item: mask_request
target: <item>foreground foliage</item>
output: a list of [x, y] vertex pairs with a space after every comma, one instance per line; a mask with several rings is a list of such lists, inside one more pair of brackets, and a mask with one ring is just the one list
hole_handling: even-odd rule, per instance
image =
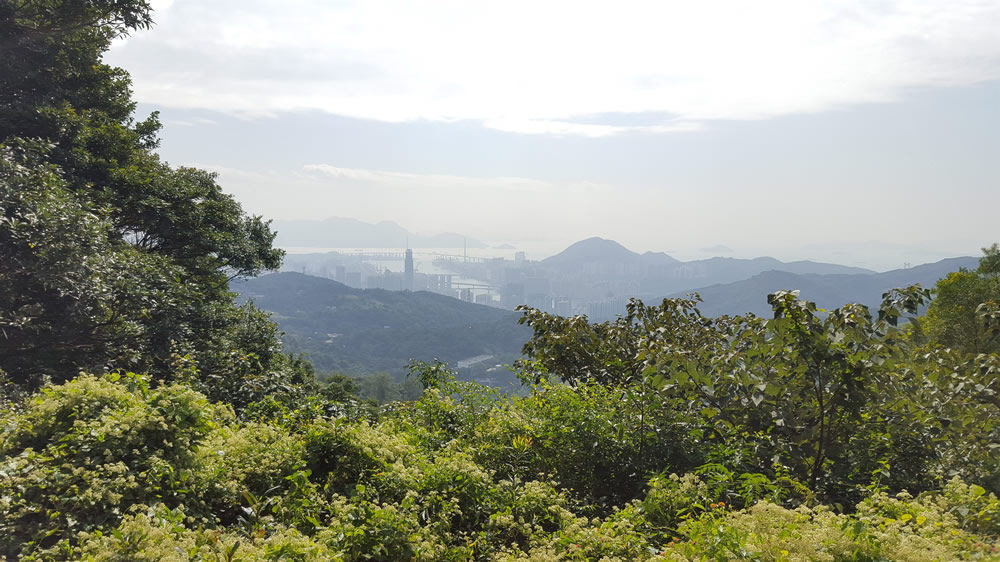
[[[319, 392], [293, 390], [253, 370], [220, 379], [178, 356], [170, 375], [158, 378], [132, 374], [84, 375], [4, 405], [0, 474], [0, 554], [24, 560], [846, 560], [1000, 560], [1000, 403], [997, 378], [1000, 357], [940, 346], [900, 319], [916, 314], [928, 292], [915, 287], [889, 292], [877, 315], [853, 304], [827, 313], [785, 291], [770, 296], [774, 317], [701, 317], [696, 299], [666, 300], [656, 307], [633, 301], [621, 320], [596, 325], [525, 309], [525, 320], [535, 331], [517, 375], [530, 386], [526, 396], [506, 396], [496, 389], [459, 381], [444, 364], [411, 364], [412, 380], [424, 389], [418, 400], [377, 406], [355, 400], [344, 380]], [[206, 381], [217, 381], [205, 396]]]
[[[792, 292], [782, 291], [769, 296], [775, 314], [770, 320], [752, 316], [705, 318], [698, 312], [696, 299], [667, 299], [659, 307], [631, 301], [626, 316], [595, 326], [580, 318], [564, 319], [526, 308], [524, 320], [535, 329], [535, 336], [524, 349], [534, 359], [523, 364], [525, 380], [558, 379], [572, 385], [594, 384], [629, 389], [636, 401], [633, 420], [623, 419], [643, 447], [654, 447], [668, 427], [676, 433], [673, 442], [690, 442], [688, 457], [672, 455], [672, 466], [682, 466], [681, 459], [693, 459], [686, 469], [712, 462], [725, 468], [715, 472], [761, 474], [771, 478], [784, 474], [805, 485], [823, 501], [839, 506], [855, 505], [861, 498], [860, 490], [874, 479], [893, 489], [928, 490], [950, 475], [982, 482], [995, 491], [1000, 485], [1000, 380], [1000, 358], [995, 354], [969, 354], [931, 342], [923, 345], [909, 324], [901, 329], [899, 319], [915, 315], [929, 291], [913, 287], [886, 293], [885, 302], [875, 317], [864, 306], [850, 305], [831, 311], [821, 311]], [[631, 458], [637, 471], [645, 469], [643, 453]], [[673, 426], [656, 416], [672, 415]]]
[[[230, 406], [214, 404], [184, 383], [154, 385], [140, 375], [82, 376], [65, 384], [47, 387], [20, 407], [9, 407], [4, 415], [0, 475], [0, 553], [26, 560], [470, 560], [924, 560], [999, 559], [1000, 503], [992, 491], [941, 472], [928, 472], [926, 489], [906, 491], [890, 486], [889, 465], [860, 491], [856, 505], [830, 506], [782, 467], [767, 473], [738, 472], [747, 459], [721, 458], [678, 413], [661, 401], [649, 403], [647, 388], [541, 383], [526, 397], [503, 397], [493, 389], [455, 381], [443, 365], [416, 365], [415, 374], [426, 389], [419, 401], [392, 404], [379, 412], [341, 407], [315, 398], [292, 409], [269, 402], [249, 406], [259, 419], [239, 421]], [[767, 437], [745, 435], [741, 447], [750, 448]], [[642, 408], [645, 431], [634, 425]]]

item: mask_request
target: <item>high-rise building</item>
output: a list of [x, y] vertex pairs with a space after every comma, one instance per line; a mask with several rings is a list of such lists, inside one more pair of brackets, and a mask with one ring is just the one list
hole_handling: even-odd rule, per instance
[[512, 311], [515, 307], [526, 303], [524, 299], [525, 295], [525, 289], [523, 284], [519, 283], [509, 283], [502, 287], [501, 298], [501, 303], [502, 307]]
[[426, 276], [427, 280], [426, 289], [443, 294], [450, 294], [452, 289], [452, 274], [429, 274]]
[[405, 253], [404, 270], [404, 290], [412, 291], [414, 287], [414, 268], [413, 253], [411, 249], [407, 248]]
[[556, 315], [564, 317], [568, 317], [572, 315], [572, 303], [570, 299], [561, 297], [554, 299], [553, 310]]

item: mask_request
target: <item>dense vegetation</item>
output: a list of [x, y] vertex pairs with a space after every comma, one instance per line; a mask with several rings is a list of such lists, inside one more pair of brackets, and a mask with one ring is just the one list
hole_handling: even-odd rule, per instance
[[[620, 320], [597, 325], [525, 309], [523, 319], [535, 329], [519, 374], [532, 388], [526, 397], [510, 397], [476, 383], [458, 382], [442, 364], [413, 364], [412, 375], [425, 389], [420, 399], [377, 408], [351, 400], [349, 388], [292, 402], [280, 391], [239, 408], [208, 400], [185, 383], [186, 372], [156, 386], [142, 375], [85, 375], [60, 385], [50, 385], [22, 404], [8, 404], [0, 450], [6, 459], [0, 475], [0, 549], [26, 560], [159, 559], [406, 559], [923, 560], [996, 559], [1000, 525], [997, 375], [1000, 356], [941, 347], [899, 319], [916, 310], [928, 292], [916, 288], [889, 293], [876, 317], [854, 304], [824, 315], [792, 293], [772, 294], [773, 317], [702, 318], [693, 300], [667, 300], [655, 307], [634, 300]], [[988, 306], [979, 318], [989, 330]]]
[[943, 345], [961, 348], [971, 352], [1000, 353], [1000, 245], [994, 243], [991, 247], [983, 249], [984, 254], [977, 269], [973, 270], [964, 269], [951, 273], [937, 284], [934, 301], [929, 308], [925, 322], [928, 336]]
[[634, 300], [620, 319], [599, 325], [524, 308], [522, 319], [533, 331], [517, 374], [528, 386], [523, 397], [473, 383], [459, 382], [444, 364], [413, 363], [410, 377], [424, 389], [419, 399], [380, 406], [355, 400], [356, 384], [340, 376], [324, 387], [313, 380], [310, 365], [282, 352], [274, 324], [257, 309], [236, 304], [227, 282], [278, 264], [268, 224], [249, 216], [202, 171], [170, 168], [154, 155], [156, 120], [134, 121], [126, 73], [99, 63], [112, 37], [151, 24], [148, 5], [142, 1], [22, 0], [0, 5], [0, 280], [0, 428], [0, 556], [23, 560], [917, 560], [1000, 559], [1000, 418], [997, 289], [1000, 248], [987, 248], [978, 268], [945, 279], [925, 320], [912, 319], [930, 293], [917, 287], [888, 292], [877, 314], [858, 304], [822, 312], [790, 291], [773, 293], [771, 316], [702, 317], [695, 299], [671, 299], [653, 307]]
[[1000, 525], [997, 376], [1000, 358], [919, 344], [917, 335], [893, 326], [901, 314], [918, 306], [922, 290], [891, 293], [876, 320], [862, 307], [846, 307], [822, 317], [791, 293], [772, 295], [775, 318], [702, 318], [691, 301], [668, 300], [653, 308], [634, 301], [620, 321], [597, 326], [527, 310], [525, 318], [536, 330], [521, 376], [536, 381], [526, 397], [507, 397], [488, 387], [455, 381], [444, 365], [414, 364], [413, 375], [426, 388], [420, 400], [377, 408], [321, 395], [290, 405], [271, 395], [240, 410], [209, 401], [181, 381], [154, 386], [140, 375], [85, 376], [46, 388], [22, 405], [9, 406], [4, 421], [0, 546], [25, 560], [405, 559], [906, 560], [996, 559]]

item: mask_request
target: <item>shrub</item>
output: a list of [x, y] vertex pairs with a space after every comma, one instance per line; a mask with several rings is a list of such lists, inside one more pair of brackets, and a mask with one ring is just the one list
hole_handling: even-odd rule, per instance
[[676, 432], [678, 425], [671, 412], [661, 407], [657, 395], [634, 388], [611, 388], [595, 384], [584, 384], [577, 387], [543, 383], [527, 398], [511, 398], [508, 404], [497, 409], [475, 437], [476, 460], [505, 477], [533, 478], [541, 474], [550, 475], [571, 491], [577, 500], [598, 507], [601, 512], [608, 512], [613, 505], [620, 505], [640, 495], [649, 474], [661, 471], [666, 464], [684, 469], [691, 463], [683, 448], [684, 440]]
[[8, 416], [0, 450], [7, 460], [0, 474], [0, 488], [6, 492], [0, 497], [0, 553], [14, 555], [26, 545], [46, 546], [80, 531], [91, 531], [100, 527], [115, 526], [133, 505], [161, 502], [173, 508], [192, 498], [191, 478], [196, 462], [195, 449], [216, 423], [228, 417], [225, 408], [210, 406], [203, 396], [180, 384], [150, 389], [146, 377], [130, 374], [99, 377], [85, 375], [63, 385], [47, 387], [28, 403], [24, 411]]
[[257, 498], [275, 495], [286, 488], [286, 478], [299, 470], [305, 462], [305, 446], [302, 437], [289, 434], [281, 428], [261, 423], [248, 423], [218, 428], [207, 436], [198, 452], [198, 469], [193, 483], [205, 507], [206, 515], [211, 514], [228, 524], [234, 523], [241, 512], [240, 507], [245, 506], [247, 497]]
[[119, 525], [107, 533], [100, 531], [80, 533], [77, 546], [64, 542], [50, 549], [22, 558], [26, 562], [36, 560], [91, 560], [95, 562], [127, 560], [136, 562], [237, 561], [248, 562], [282, 560], [308, 562], [322, 562], [341, 559], [324, 544], [314, 541], [291, 528], [279, 528], [265, 536], [245, 537], [236, 533], [200, 528], [193, 529], [185, 526], [186, 518], [183, 511], [159, 505], [138, 511], [125, 517]]
[[388, 422], [374, 428], [366, 421], [355, 423], [340, 418], [331, 420], [319, 420], [307, 427], [304, 436], [306, 467], [310, 470], [312, 480], [333, 492], [344, 494], [352, 494], [356, 485], [369, 476], [385, 470], [390, 465], [416, 454], [417, 449], [395, 433], [393, 424]]

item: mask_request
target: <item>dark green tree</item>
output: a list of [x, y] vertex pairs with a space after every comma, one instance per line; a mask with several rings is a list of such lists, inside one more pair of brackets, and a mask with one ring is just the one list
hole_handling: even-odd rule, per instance
[[13, 0], [0, 3], [0, 262], [0, 279], [6, 292], [0, 299], [0, 369], [18, 383], [73, 377], [80, 369], [131, 369], [168, 377], [184, 364], [185, 372], [230, 379], [279, 371], [301, 371], [281, 351], [277, 332], [267, 316], [252, 308], [239, 310], [227, 285], [233, 277], [253, 275], [281, 264], [282, 252], [272, 246], [274, 234], [262, 218], [247, 215], [232, 197], [224, 193], [211, 173], [189, 168], [171, 168], [154, 153], [160, 124], [155, 114], [137, 121], [128, 73], [103, 63], [101, 57], [115, 38], [153, 25], [149, 4], [142, 0]]
[[[162, 256], [148, 255], [126, 244], [115, 244], [110, 221], [88, 210], [66, 187], [57, 167], [42, 163], [41, 151], [27, 143], [9, 146], [0, 145], [0, 283], [5, 288], [0, 297], [0, 366], [17, 379], [30, 372], [58, 377], [73, 374], [80, 368], [102, 370], [114, 365], [126, 367], [139, 362], [150, 327], [143, 319], [171, 317], [173, 306], [192, 297], [184, 286], [174, 282], [181, 269]], [[141, 279], [142, 289], [134, 284]]]
[[326, 377], [325, 384], [320, 390], [320, 394], [325, 398], [333, 402], [344, 402], [350, 399], [355, 399], [361, 387], [354, 378], [338, 373], [334, 373]]

